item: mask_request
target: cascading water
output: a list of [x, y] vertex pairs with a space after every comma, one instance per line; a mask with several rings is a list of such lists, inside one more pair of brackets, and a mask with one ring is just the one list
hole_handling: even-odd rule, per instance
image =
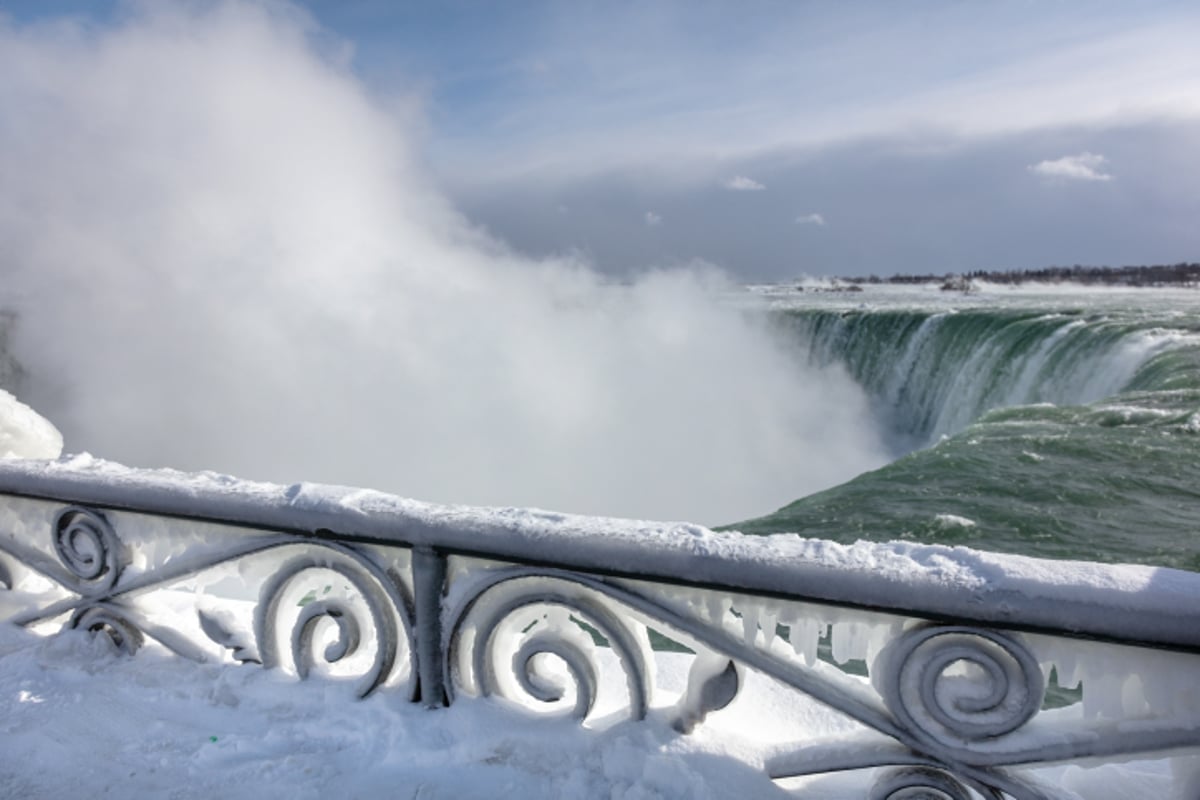
[[780, 324], [808, 350], [808, 358], [819, 365], [840, 364], [869, 392], [877, 416], [891, 435], [891, 443], [898, 454], [918, 449], [962, 430], [992, 409], [1032, 404], [1077, 405], [1091, 403], [1120, 392], [1156, 354], [1178, 342], [1169, 333], [1134, 322], [1069, 310], [1049, 312], [1038, 310], [846, 310], [813, 309], [783, 311]]
[[873, 290], [866, 305], [826, 296], [776, 299], [777, 322], [799, 347], [799, 358], [842, 367], [864, 387], [898, 460], [834, 488], [800, 499], [770, 515], [731, 526], [752, 533], [794, 532], [837, 541], [911, 539], [1048, 557], [1156, 564], [1200, 571], [1200, 458], [1195, 457], [1200, 425], [1200, 298], [1193, 292], [1140, 290], [1100, 294], [1062, 288], [1047, 295], [999, 293], [969, 298]]

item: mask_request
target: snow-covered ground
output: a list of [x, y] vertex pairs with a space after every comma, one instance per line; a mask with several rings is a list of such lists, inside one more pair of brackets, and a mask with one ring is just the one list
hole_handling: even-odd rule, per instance
[[45, 638], [0, 624], [0, 796], [35, 798], [94, 796], [206, 798], [316, 797], [487, 798], [709, 798], [777, 796], [781, 791], [766, 778], [753, 745], [701, 728], [693, 736], [679, 736], [659, 713], [643, 723], [620, 722], [605, 730], [587, 730], [570, 720], [531, 720], [499, 701], [470, 701], [431, 711], [390, 692], [359, 701], [345, 684], [297, 680], [251, 666], [201, 665], [149, 649], [130, 659], [115, 652], [105, 638], [76, 632]]
[[[148, 648], [130, 658], [116, 652], [107, 638], [74, 631], [46, 638], [0, 623], [0, 797], [43, 798], [95, 797], [246, 798], [497, 798], [732, 798], [806, 797], [827, 800], [861, 800], [871, 770], [774, 784], [763, 772], [763, 756], [777, 743], [844, 732], [850, 725], [821, 706], [752, 673], [740, 698], [687, 736], [678, 735], [667, 722], [667, 709], [656, 709], [647, 720], [583, 728], [572, 720], [535, 718], [498, 700], [470, 700], [432, 711], [386, 691], [358, 701], [346, 684], [298, 679], [252, 666], [199, 664]], [[1152, 761], [1092, 768], [1056, 767], [1043, 771], [1043, 777], [1087, 800], [1143, 800], [1148, 797], [1194, 800], [1192, 795], [1171, 792], [1170, 766]], [[683, 685], [686, 657], [659, 654], [659, 684], [678, 691]]]

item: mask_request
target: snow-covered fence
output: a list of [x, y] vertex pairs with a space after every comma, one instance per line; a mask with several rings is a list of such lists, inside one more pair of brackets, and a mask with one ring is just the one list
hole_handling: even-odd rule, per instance
[[[738, 701], [749, 677], [789, 687], [798, 702], [818, 702], [846, 718], [837, 732], [808, 730], [772, 743], [764, 763], [780, 781], [848, 770], [869, 776], [868, 798], [1074, 798], [1045, 779], [1045, 766], [1155, 759], [1171, 772], [1175, 796], [1192, 800], [1200, 787], [1200, 575], [1166, 569], [1045, 561], [944, 547], [902, 544], [842, 546], [793, 536], [747, 537], [702, 528], [561, 515], [531, 510], [441, 507], [362, 490], [305, 484], [283, 487], [203, 474], [134, 470], [78, 456], [61, 462], [0, 462], [0, 619], [48, 633], [66, 626], [105, 633], [131, 655], [143, 646], [161, 646], [192, 659], [234, 661], [352, 680], [361, 696], [379, 692], [437, 707], [477, 696], [503, 696], [531, 712], [574, 714], [583, 725], [601, 726], [618, 717], [664, 716], [684, 735]], [[666, 657], [691, 661], [686, 686], [664, 697], [654, 671]]]

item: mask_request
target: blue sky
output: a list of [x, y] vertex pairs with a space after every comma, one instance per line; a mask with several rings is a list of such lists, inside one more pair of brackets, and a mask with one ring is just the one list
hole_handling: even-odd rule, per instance
[[[856, 274], [1034, 267], [1063, 263], [1124, 264], [1200, 260], [1200, 7], [1193, 3], [1003, 2], [818, 3], [814, 2], [409, 2], [306, 0], [315, 43], [345, 61], [382, 103], [401, 106], [418, 119], [420, 156], [459, 210], [490, 233], [529, 254], [580, 253], [602, 270], [620, 275], [694, 260], [714, 263], [744, 280], [786, 280], [801, 274]], [[104, 26], [129, 9], [106, 2], [18, 2], [3, 5], [19, 23], [64, 13], [84, 13]]]

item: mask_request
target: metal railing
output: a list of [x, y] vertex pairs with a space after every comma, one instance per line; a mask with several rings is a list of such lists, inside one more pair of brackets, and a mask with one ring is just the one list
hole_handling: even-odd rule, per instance
[[[769, 677], [849, 720], [841, 733], [773, 743], [764, 762], [779, 780], [867, 769], [872, 800], [914, 797], [1047, 799], [1073, 796], [1038, 775], [1048, 763], [1089, 765], [1138, 758], [1171, 759], [1178, 786], [1200, 786], [1200, 575], [1166, 569], [1072, 565], [918, 544], [837, 546], [792, 536], [748, 537], [689, 526], [577, 517], [527, 510], [486, 510], [431, 506], [363, 490], [305, 484], [283, 487], [203, 474], [132, 470], [83, 457], [59, 462], [0, 462], [0, 619], [35, 629], [81, 628], [104, 633], [131, 655], [150, 641], [196, 660], [227, 660], [354, 681], [359, 696], [385, 691], [434, 708], [478, 696], [505, 696], [528, 709], [573, 714], [585, 725], [599, 724], [602, 704], [636, 720], [661, 707], [682, 736], [737, 699], [749, 673]], [[691, 661], [686, 687], [663, 703], [653, 664], [666, 652]]]

